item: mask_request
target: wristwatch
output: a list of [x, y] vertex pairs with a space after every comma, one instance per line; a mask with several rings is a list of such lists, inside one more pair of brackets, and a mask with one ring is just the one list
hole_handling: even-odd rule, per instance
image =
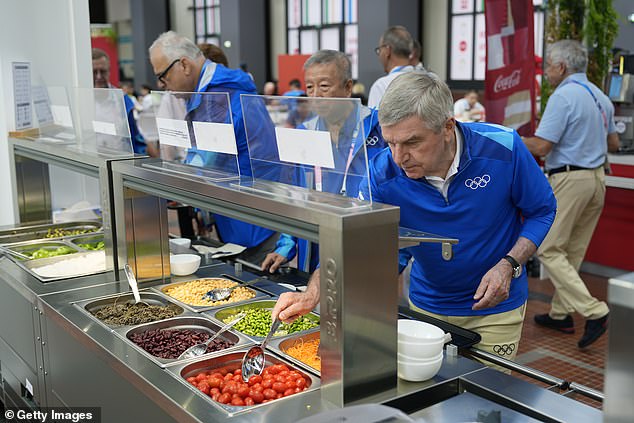
[[511, 265], [513, 269], [512, 277], [515, 279], [519, 278], [521, 274], [522, 270], [522, 266], [521, 265], [516, 259], [509, 255], [507, 255], [503, 257], [503, 258], [508, 261]]

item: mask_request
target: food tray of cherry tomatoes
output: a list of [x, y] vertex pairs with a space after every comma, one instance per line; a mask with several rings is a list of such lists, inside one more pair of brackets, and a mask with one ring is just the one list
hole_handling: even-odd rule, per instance
[[303, 393], [318, 389], [321, 381], [315, 376], [267, 352], [265, 355], [266, 361], [264, 370], [260, 376], [252, 376], [247, 383], [242, 380], [241, 369], [241, 360], [248, 349], [243, 349], [218, 356], [187, 364], [168, 367], [169, 371], [175, 374], [179, 379], [216, 406], [231, 414], [237, 413], [266, 405], [272, 402], [284, 401], [288, 397], [297, 397]]

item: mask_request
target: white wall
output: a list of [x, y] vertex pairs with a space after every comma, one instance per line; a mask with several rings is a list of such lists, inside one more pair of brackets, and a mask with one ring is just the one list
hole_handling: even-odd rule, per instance
[[279, 73], [277, 56], [281, 54], [286, 54], [286, 0], [271, 0], [270, 3], [271, 29], [270, 30], [271, 54], [270, 61], [271, 59], [272, 78], [279, 79]]
[[192, 5], [192, 1], [176, 0], [170, 0], [170, 9], [171, 29], [179, 34], [187, 37], [196, 43], [194, 28], [193, 11], [189, 9]]
[[[15, 200], [12, 187], [16, 183], [10, 180], [10, 173], [8, 163], [7, 132], [15, 129], [14, 117], [11, 63], [15, 61], [26, 61], [32, 63], [32, 82], [49, 86], [88, 87], [92, 86], [92, 77], [88, 2], [71, 0], [0, 0], [0, 81], [0, 196], [6, 204], [13, 204], [14, 207], [0, 207], [0, 225], [17, 223], [18, 216], [15, 209]], [[89, 191], [94, 191], [89, 182], [79, 182], [83, 192], [77, 192], [78, 197], [87, 197]], [[52, 197], [61, 190], [68, 191], [68, 186], [61, 179], [58, 185], [52, 188]], [[73, 178], [68, 180], [73, 186], [77, 186], [77, 174], [65, 173], [59, 178]]]
[[447, 57], [449, 53], [448, 40], [448, 10], [446, 1], [423, 1], [423, 8], [422, 40], [423, 58], [423, 63], [426, 69], [433, 71], [442, 79], [445, 80], [447, 76]]

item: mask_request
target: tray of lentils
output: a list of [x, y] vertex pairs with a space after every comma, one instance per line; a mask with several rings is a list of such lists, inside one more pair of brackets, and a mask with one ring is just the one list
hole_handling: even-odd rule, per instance
[[[275, 301], [265, 300], [263, 301], [256, 301], [242, 305], [229, 307], [219, 310], [214, 313], [214, 317], [221, 322], [227, 323], [235, 318], [237, 314], [242, 312], [246, 313], [245, 317], [232, 328], [254, 339], [260, 340], [266, 336], [271, 328], [272, 322], [271, 311], [275, 304]], [[280, 337], [295, 333], [303, 332], [320, 326], [320, 319], [318, 315], [314, 313], [310, 313], [297, 319], [292, 324], [281, 324], [279, 328], [273, 335], [273, 337]]]
[[[150, 358], [160, 366], [164, 367], [169, 364], [182, 361], [178, 358], [185, 350], [194, 345], [205, 342], [219, 330], [221, 326], [209, 319], [199, 316], [182, 316], [138, 326], [128, 330], [125, 335], [126, 339], [141, 349]], [[230, 331], [226, 331], [210, 343], [204, 356], [236, 346], [250, 343], [248, 339]]]

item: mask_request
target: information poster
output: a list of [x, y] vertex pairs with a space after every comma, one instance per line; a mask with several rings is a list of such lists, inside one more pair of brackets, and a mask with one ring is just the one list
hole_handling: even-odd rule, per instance
[[31, 101], [31, 65], [27, 62], [12, 62], [13, 78], [14, 99], [15, 109], [15, 118], [16, 130], [21, 130], [31, 128], [33, 124]]

